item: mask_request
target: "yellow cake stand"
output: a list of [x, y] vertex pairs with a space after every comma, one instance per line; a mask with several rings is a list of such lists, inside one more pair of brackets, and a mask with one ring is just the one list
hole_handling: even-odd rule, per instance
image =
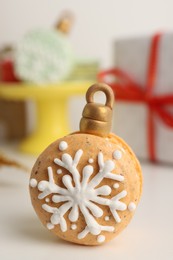
[[45, 149], [50, 143], [59, 138], [69, 133], [70, 132], [68, 122], [67, 109], [68, 99], [75, 95], [83, 95], [91, 84], [94, 82], [87, 82], [64, 82], [54, 85], [46, 85], [41, 87], [27, 84], [0, 84], [0, 98], [11, 100], [34, 100], [36, 104], [37, 116], [37, 120], [35, 129], [33, 133], [20, 143], [20, 151], [32, 154], [37, 155]]

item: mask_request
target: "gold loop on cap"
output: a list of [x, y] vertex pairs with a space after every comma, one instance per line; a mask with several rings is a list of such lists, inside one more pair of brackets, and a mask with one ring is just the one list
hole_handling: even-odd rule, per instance
[[[114, 95], [112, 89], [107, 85], [102, 83], [98, 83], [91, 86], [86, 93], [86, 99], [87, 103], [84, 108], [83, 110], [82, 117], [80, 123], [80, 132], [92, 134], [97, 135], [104, 137], [105, 137], [110, 133], [112, 122], [112, 112], [114, 100]], [[96, 91], [102, 91], [106, 96], [106, 103], [105, 105], [94, 102], [93, 97]]]
[[114, 95], [113, 90], [106, 84], [102, 83], [98, 83], [93, 85], [87, 90], [86, 95], [86, 99], [87, 103], [94, 103], [94, 98], [93, 98], [95, 93], [99, 91], [103, 92], [106, 96], [106, 101], [105, 105], [109, 107], [112, 111], [113, 107], [114, 101]]

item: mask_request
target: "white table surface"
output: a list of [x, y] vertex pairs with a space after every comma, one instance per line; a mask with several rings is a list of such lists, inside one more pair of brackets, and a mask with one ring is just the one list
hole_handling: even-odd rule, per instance
[[[90, 247], [76, 245], [68, 243], [57, 238], [46, 230], [39, 221], [31, 205], [28, 189], [29, 174], [21, 170], [4, 167], [0, 169], [0, 260], [14, 260], [19, 259], [32, 260], [30, 259], [45, 260], [55, 259], [62, 260], [66, 259], [72, 260], [76, 260], [80, 259], [84, 260], [107, 259], [121, 260], [125, 259], [154, 260], [173, 260], [173, 167], [164, 166], [158, 165], [142, 164], [144, 179], [144, 186], [142, 200], [136, 211], [134, 218], [126, 229], [116, 238], [110, 242], [102, 246]], [[30, 157], [16, 153], [13, 149], [0, 148], [14, 158], [17, 158], [26, 165], [31, 168], [35, 158]]]

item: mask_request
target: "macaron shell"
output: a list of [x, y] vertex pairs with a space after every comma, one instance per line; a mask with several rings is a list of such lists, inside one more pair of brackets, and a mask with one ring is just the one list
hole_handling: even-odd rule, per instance
[[[120, 224], [116, 222], [108, 206], [97, 204], [103, 211], [103, 216], [94, 219], [101, 225], [106, 226], [114, 226], [114, 232], [101, 231], [99, 235], [95, 235], [89, 233], [82, 239], [78, 239], [78, 234], [84, 230], [86, 226], [86, 221], [81, 211], [79, 209], [79, 219], [74, 223], [70, 221], [68, 216], [71, 209], [64, 215], [67, 225], [67, 231], [62, 233], [60, 225], [56, 225], [50, 231], [59, 237], [63, 239], [74, 243], [88, 245], [99, 245], [112, 239], [120, 233], [128, 224], [133, 216], [134, 212], [129, 210], [127, 206], [131, 203], [138, 204], [141, 196], [142, 188], [142, 174], [139, 162], [134, 154], [127, 144], [121, 139], [112, 133], [106, 138], [88, 134], [83, 134], [79, 132], [69, 135], [57, 140], [48, 147], [38, 158], [32, 170], [31, 179], [36, 179], [37, 183], [43, 180], [48, 180], [47, 168], [52, 166], [53, 175], [55, 183], [65, 189], [62, 179], [63, 176], [69, 174], [68, 170], [55, 164], [54, 159], [57, 158], [61, 159], [64, 153], [69, 153], [74, 159], [75, 153], [80, 149], [84, 150], [77, 167], [82, 179], [82, 170], [87, 165], [92, 165], [94, 170], [94, 171], [89, 180], [89, 181], [99, 172], [98, 157], [98, 153], [102, 151], [104, 161], [111, 160], [115, 163], [115, 167], [112, 173], [124, 176], [124, 181], [118, 181], [107, 178], [104, 178], [96, 188], [104, 185], [108, 185], [112, 189], [111, 194], [103, 197], [110, 199], [124, 190], [128, 193], [120, 201], [126, 204], [128, 209], [122, 211], [117, 211], [117, 212], [121, 220]], [[51, 199], [53, 194], [48, 195], [47, 197], [50, 201], [46, 203], [45, 198], [37, 199], [40, 192], [37, 187], [30, 187], [30, 192], [32, 204], [37, 214], [43, 225], [47, 227], [47, 223], [50, 223], [51, 212], [50, 214], [41, 207], [45, 203], [52, 207], [60, 207], [64, 202], [54, 203]], [[59, 146], [62, 141], [65, 141], [68, 145], [64, 152], [60, 150]], [[121, 155], [122, 155], [120, 159], [115, 159], [113, 155], [114, 151], [120, 151]], [[100, 244], [98, 237], [100, 235], [106, 237], [104, 241]], [[58, 169], [62, 170], [61, 174], [56, 173]], [[114, 183], [118, 183], [118, 188]], [[72, 227], [76, 227], [76, 229], [72, 229]]]

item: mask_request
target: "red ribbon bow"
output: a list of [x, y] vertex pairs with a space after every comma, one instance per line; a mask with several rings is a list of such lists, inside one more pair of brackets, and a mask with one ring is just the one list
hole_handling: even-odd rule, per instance
[[[170, 95], [163, 95], [155, 96], [152, 92], [155, 84], [157, 64], [158, 64], [158, 52], [161, 34], [156, 34], [152, 39], [149, 60], [148, 73], [146, 83], [146, 87], [144, 88], [140, 84], [136, 82], [125, 72], [118, 68], [103, 71], [98, 74], [98, 80], [106, 83], [110, 85], [116, 95], [116, 99], [131, 102], [141, 102], [146, 104], [148, 108], [148, 148], [150, 160], [156, 161], [155, 141], [155, 131], [156, 131], [154, 123], [154, 117], [156, 113], [162, 121], [169, 127], [173, 128], [173, 115], [168, 110], [169, 106], [173, 104], [173, 93]], [[117, 82], [112, 82], [110, 83], [106, 81], [107, 76], [112, 76], [119, 80]]]

